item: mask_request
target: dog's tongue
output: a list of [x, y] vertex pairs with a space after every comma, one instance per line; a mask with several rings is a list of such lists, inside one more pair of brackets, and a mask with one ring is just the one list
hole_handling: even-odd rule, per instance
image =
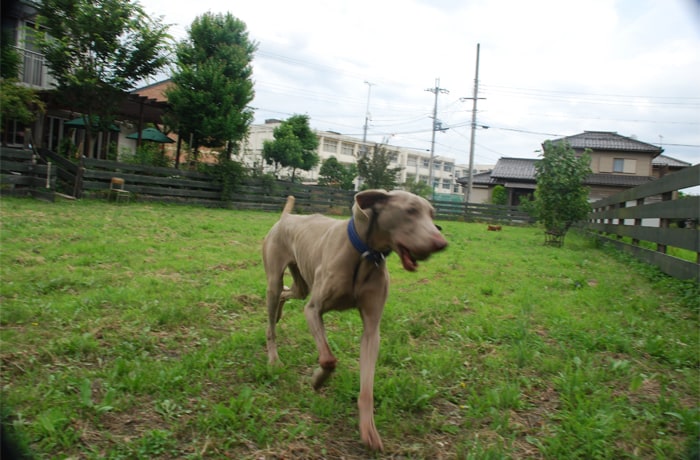
[[410, 271], [415, 271], [417, 268], [417, 264], [415, 260], [407, 249], [401, 248], [399, 255], [403, 266], [405, 270]]

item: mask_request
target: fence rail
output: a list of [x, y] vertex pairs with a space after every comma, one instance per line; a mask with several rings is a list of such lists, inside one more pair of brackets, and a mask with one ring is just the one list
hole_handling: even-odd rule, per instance
[[7, 148], [0, 148], [0, 188], [4, 194], [23, 196], [31, 196], [47, 200], [53, 200], [57, 176], [56, 167], [50, 162], [44, 162], [30, 150]]
[[528, 213], [517, 207], [511, 206], [484, 204], [444, 201], [434, 200], [433, 204], [436, 210], [436, 214], [438, 218], [449, 220], [461, 220], [471, 222], [506, 223], [516, 225], [532, 224], [535, 221]]
[[[700, 219], [700, 196], [689, 196], [678, 199], [678, 190], [700, 185], [700, 164], [666, 176], [661, 179], [625, 191], [592, 204], [592, 210], [588, 219], [588, 228], [600, 238], [635, 256], [641, 260], [658, 266], [663, 272], [680, 279], [692, 279], [700, 283], [700, 231], [697, 224]], [[691, 255], [688, 257], [678, 257], [678, 255]]]
[[[295, 212], [346, 215], [350, 213], [355, 192], [325, 187], [259, 179], [248, 179], [237, 185], [228, 197], [223, 196], [223, 186], [210, 175], [200, 172], [179, 169], [147, 166], [104, 160], [82, 158], [78, 164], [45, 149], [39, 149], [37, 153], [45, 160], [53, 162], [65, 192], [77, 198], [107, 196], [112, 177], [124, 178], [125, 188], [136, 200], [178, 202], [215, 207], [226, 207], [279, 212], [284, 205], [287, 196], [292, 195], [296, 198]], [[436, 214], [439, 219], [494, 223], [525, 224], [534, 222], [529, 215], [516, 207], [434, 200]]]

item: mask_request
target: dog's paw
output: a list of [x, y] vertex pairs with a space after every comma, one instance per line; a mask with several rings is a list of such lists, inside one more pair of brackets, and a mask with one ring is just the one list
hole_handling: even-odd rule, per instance
[[326, 369], [318, 367], [314, 372], [311, 378], [311, 383], [314, 390], [319, 390], [331, 375], [334, 369]]
[[361, 438], [362, 442], [370, 449], [376, 451], [384, 451], [383, 444], [378, 432], [372, 423], [372, 426], [366, 427], [360, 426], [360, 430]]

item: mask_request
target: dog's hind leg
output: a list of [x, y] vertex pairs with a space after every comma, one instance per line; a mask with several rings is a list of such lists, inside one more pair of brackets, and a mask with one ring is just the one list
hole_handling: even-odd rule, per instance
[[268, 325], [266, 338], [267, 340], [267, 346], [268, 360], [269, 364], [274, 364], [280, 361], [277, 350], [276, 339], [276, 325], [281, 315], [281, 311], [285, 300], [282, 295], [283, 293], [283, 271], [278, 274], [272, 274], [268, 273], [268, 282], [266, 294], [266, 301], [268, 316]]

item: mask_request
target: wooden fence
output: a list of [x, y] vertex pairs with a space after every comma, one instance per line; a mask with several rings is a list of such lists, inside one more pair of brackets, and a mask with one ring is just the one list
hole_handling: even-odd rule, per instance
[[[215, 207], [230, 207], [236, 209], [253, 209], [280, 212], [288, 195], [293, 195], [296, 199], [295, 211], [301, 213], [312, 213], [317, 212], [325, 214], [349, 215], [355, 192], [325, 187], [262, 179], [247, 179], [241, 184], [237, 184], [229, 196], [224, 198], [222, 185], [210, 175], [199, 172], [180, 169], [146, 166], [113, 161], [82, 158], [78, 164], [45, 149], [39, 149], [37, 153], [44, 160], [53, 163], [64, 193], [76, 197], [107, 197], [112, 177], [124, 179], [124, 187], [134, 199], [142, 201], [156, 201], [177, 202]], [[434, 200], [437, 218], [473, 222], [524, 224], [535, 222], [529, 215], [516, 207]]]
[[[656, 265], [665, 273], [680, 279], [692, 279], [700, 283], [700, 231], [697, 224], [700, 219], [700, 196], [690, 196], [677, 199], [677, 190], [700, 185], [700, 164], [666, 176], [661, 179], [630, 189], [592, 204], [593, 209], [589, 216], [588, 228], [599, 237], [632, 254], [640, 260]], [[690, 260], [669, 254], [669, 249], [677, 255], [684, 251], [691, 255]]]
[[453, 220], [461, 220], [467, 222], [479, 222], [521, 225], [531, 224], [536, 221], [527, 213], [518, 207], [511, 206], [471, 203], [457, 202], [434, 200], [433, 204], [436, 210], [436, 216], [438, 219]]
[[2, 147], [0, 151], [0, 188], [3, 194], [22, 196], [31, 196], [46, 200], [53, 200], [57, 177], [57, 170], [52, 162], [45, 162], [30, 150], [8, 148]]

